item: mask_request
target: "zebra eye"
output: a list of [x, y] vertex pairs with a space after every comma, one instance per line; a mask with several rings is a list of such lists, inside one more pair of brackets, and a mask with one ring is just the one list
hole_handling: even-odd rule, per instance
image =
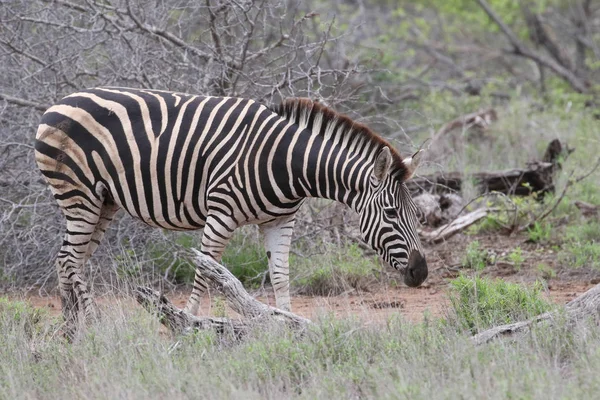
[[396, 218], [398, 214], [397, 213], [397, 209], [395, 208], [384, 208], [384, 213], [390, 218]]

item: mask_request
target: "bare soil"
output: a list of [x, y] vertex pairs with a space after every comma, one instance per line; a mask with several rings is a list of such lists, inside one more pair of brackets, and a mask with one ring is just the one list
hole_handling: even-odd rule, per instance
[[[476, 236], [457, 235], [447, 242], [427, 249], [427, 256], [430, 274], [425, 284], [419, 288], [409, 288], [402, 285], [394, 286], [394, 279], [386, 279], [374, 286], [367, 292], [350, 291], [344, 294], [330, 297], [297, 295], [292, 297], [293, 311], [305, 317], [313, 319], [329, 312], [342, 317], [354, 316], [367, 321], [380, 322], [393, 315], [399, 315], [411, 321], [423, 320], [424, 315], [442, 316], [448, 308], [448, 281], [458, 276], [460, 272], [471, 272], [461, 267], [461, 262], [467, 244], [476, 239], [482, 247], [495, 255], [497, 261], [492, 265], [488, 265], [482, 273], [484, 276], [527, 284], [543, 279], [548, 287], [546, 294], [555, 303], [564, 304], [581, 294], [596, 284], [600, 283], [600, 271], [582, 268], [577, 269], [561, 264], [556, 253], [550, 245], [543, 246], [527, 242], [524, 236], [509, 237], [495, 234]], [[56, 296], [41, 296], [35, 292], [27, 295], [10, 295], [10, 297], [25, 299], [35, 306], [49, 309], [52, 314], [60, 314], [60, 299]], [[100, 306], [109, 307], [118, 304], [140, 307], [132, 299], [106, 294], [97, 298]], [[213, 315], [224, 312], [217, 304], [222, 302], [208, 296], [202, 299], [200, 315]], [[190, 292], [186, 290], [169, 293], [168, 297], [176, 306], [184, 307]], [[274, 306], [275, 302], [271, 289], [268, 288], [253, 294], [261, 301]], [[516, 265], [508, 260], [507, 255], [517, 247], [521, 248], [523, 259], [522, 265]], [[554, 276], [548, 278], [539, 267], [541, 263], [554, 271]], [[227, 315], [233, 316], [233, 311], [226, 310]]]

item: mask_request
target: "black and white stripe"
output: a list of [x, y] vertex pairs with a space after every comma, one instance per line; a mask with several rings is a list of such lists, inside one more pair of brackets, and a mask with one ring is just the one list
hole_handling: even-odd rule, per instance
[[[365, 240], [389, 263], [402, 271], [410, 269], [411, 253], [422, 252], [417, 234], [414, 205], [403, 183], [411, 174], [410, 169], [387, 143], [363, 126], [323, 106], [304, 99], [289, 100], [272, 109], [248, 99], [199, 96], [151, 90], [114, 88], [96, 88], [68, 95], [44, 114], [36, 136], [36, 160], [67, 219], [66, 235], [56, 263], [67, 317], [72, 319], [80, 305], [88, 313], [93, 311], [93, 302], [81, 274], [83, 264], [95, 251], [116, 211], [121, 208], [149, 225], [172, 230], [203, 230], [202, 251], [218, 260], [235, 229], [246, 224], [259, 224], [265, 235], [265, 244], [278, 307], [290, 310], [288, 256], [295, 214], [306, 197], [323, 197], [343, 202], [358, 212]], [[197, 274], [187, 310], [196, 313], [199, 296], [207, 285]]]

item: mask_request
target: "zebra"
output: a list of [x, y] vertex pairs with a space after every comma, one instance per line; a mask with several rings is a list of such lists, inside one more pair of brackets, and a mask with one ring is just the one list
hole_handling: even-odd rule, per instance
[[[257, 224], [263, 234], [270, 275], [278, 309], [291, 310], [289, 287], [289, 253], [296, 214], [306, 198], [314, 197], [334, 200], [345, 204], [358, 213], [363, 240], [387, 263], [401, 272], [407, 285], [416, 288], [426, 279], [428, 271], [417, 229], [417, 209], [404, 182], [414, 174], [421, 153], [405, 159], [385, 140], [365, 126], [317, 102], [301, 98], [288, 99], [271, 108], [249, 99], [195, 95], [155, 90], [109, 87], [97, 87], [68, 95], [44, 112], [36, 135], [35, 154], [37, 164], [66, 219], [66, 232], [55, 262], [64, 317], [68, 321], [75, 321], [82, 311], [84, 320], [98, 312], [83, 275], [83, 266], [96, 250], [116, 212], [121, 209], [150, 226], [177, 231], [202, 230], [201, 252], [218, 261], [235, 230], [242, 225]], [[208, 289], [206, 280], [196, 271], [192, 292], [184, 310], [197, 314], [200, 296]]]

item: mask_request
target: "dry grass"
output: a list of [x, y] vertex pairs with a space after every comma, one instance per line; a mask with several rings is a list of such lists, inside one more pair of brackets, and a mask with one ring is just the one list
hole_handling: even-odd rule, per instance
[[101, 323], [92, 326], [73, 343], [66, 343], [57, 332], [58, 322], [22, 303], [0, 300], [0, 398], [12, 399], [113, 398], [137, 399], [179, 398], [409, 398], [413, 399], [462, 398], [593, 398], [600, 388], [597, 373], [600, 367], [600, 331], [582, 325], [572, 333], [563, 328], [538, 328], [522, 342], [500, 342], [476, 348], [452, 320], [428, 319], [419, 324], [407, 323], [399, 315], [383, 324], [366, 326], [357, 320], [342, 320], [324, 315], [309, 333], [301, 337], [289, 331], [273, 326], [258, 326], [246, 340], [236, 343], [220, 340], [209, 331], [176, 338], [166, 335], [156, 320], [137, 307], [128, 309], [123, 305], [109, 310]]

